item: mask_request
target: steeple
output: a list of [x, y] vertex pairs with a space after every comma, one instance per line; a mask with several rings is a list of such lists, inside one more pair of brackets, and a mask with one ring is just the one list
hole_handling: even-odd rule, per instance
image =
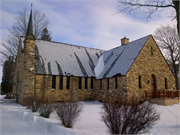
[[29, 19], [28, 26], [27, 30], [26, 37], [30, 35], [34, 36], [33, 35], [33, 26], [32, 13], [32, 3], [31, 5], [31, 10]]

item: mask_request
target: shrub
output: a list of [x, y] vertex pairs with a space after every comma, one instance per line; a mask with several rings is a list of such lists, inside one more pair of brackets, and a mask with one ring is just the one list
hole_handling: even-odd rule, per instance
[[40, 104], [41, 102], [41, 100], [40, 99], [36, 99], [32, 96], [29, 96], [23, 99], [23, 103], [26, 107], [27, 109], [31, 109], [33, 113], [34, 112], [37, 112]]
[[111, 103], [106, 103], [108, 102], [103, 103], [101, 114], [102, 120], [108, 128], [109, 133], [112, 134], [139, 134], [147, 132], [155, 122], [156, 121], [160, 118], [160, 114], [156, 111], [156, 109], [153, 105], [148, 102], [142, 103], [144, 104], [138, 105], [138, 104], [137, 100], [132, 100], [127, 102]]
[[48, 104], [47, 102], [45, 103], [40, 103], [38, 110], [38, 111], [40, 115], [41, 116], [47, 118], [49, 118], [51, 113], [53, 112], [53, 105], [52, 104]]
[[65, 102], [63, 103], [58, 103], [54, 105], [54, 109], [55, 109], [58, 116], [60, 120], [65, 127], [72, 128], [73, 126], [76, 122], [79, 116], [81, 111], [82, 111], [83, 106], [82, 104], [78, 102], [74, 103], [70, 102]]

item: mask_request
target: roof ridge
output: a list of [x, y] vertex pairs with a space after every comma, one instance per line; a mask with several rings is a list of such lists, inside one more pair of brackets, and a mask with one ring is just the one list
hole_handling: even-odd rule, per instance
[[[138, 39], [132, 41], [128, 43], [123, 45], [123, 46], [129, 44], [136, 41], [144, 38], [150, 36], [152, 36], [152, 34], [149, 34], [149, 35], [142, 37]], [[122, 47], [122, 45], [115, 47], [111, 49], [104, 52], [102, 53], [104, 53], [111, 50], [121, 47]]]
[[[62, 42], [52, 41], [47, 41], [40, 39], [36, 38], [36, 40], [44, 41], [45, 42], [49, 42], [63, 44], [73, 46], [85, 48], [94, 49], [94, 50], [107, 51], [105, 50], [95, 48], [89, 47], [78, 45], [71, 44]], [[23, 36], [19, 37], [22, 38], [26, 38]]]

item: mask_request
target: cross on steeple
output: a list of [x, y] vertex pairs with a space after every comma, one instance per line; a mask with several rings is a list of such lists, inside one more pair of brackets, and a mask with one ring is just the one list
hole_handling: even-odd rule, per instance
[[33, 35], [33, 26], [32, 13], [32, 3], [31, 5], [31, 10], [28, 24], [27, 30], [26, 37], [29, 35]]

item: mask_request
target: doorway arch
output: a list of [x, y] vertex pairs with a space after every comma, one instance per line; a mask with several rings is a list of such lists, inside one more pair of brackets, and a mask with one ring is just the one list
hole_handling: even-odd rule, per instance
[[151, 90], [157, 90], [156, 79], [154, 74], [152, 74], [151, 77]]

